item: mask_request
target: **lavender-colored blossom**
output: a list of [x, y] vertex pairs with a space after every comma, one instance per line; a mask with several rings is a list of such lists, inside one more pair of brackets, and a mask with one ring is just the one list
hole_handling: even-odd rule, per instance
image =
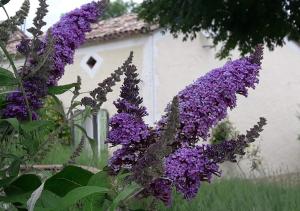
[[203, 152], [203, 147], [198, 146], [193, 148], [189, 147], [184, 147], [179, 149], [172, 154], [166, 158], [165, 167], [166, 177], [170, 179], [173, 183], [178, 191], [183, 192], [184, 197], [188, 199], [195, 197], [200, 187], [201, 182], [204, 181], [210, 182], [212, 178], [213, 174], [219, 175], [218, 169], [218, 165], [214, 162], [206, 157]]
[[112, 117], [109, 124], [111, 127], [108, 138], [109, 142], [113, 145], [118, 145], [120, 144], [125, 146], [128, 145], [133, 145], [138, 143], [146, 139], [149, 135], [149, 131], [147, 125], [140, 119], [130, 114], [126, 113], [119, 113]]
[[247, 96], [247, 88], [255, 88], [255, 85], [258, 81], [259, 70], [261, 70], [260, 61], [262, 53], [262, 49], [260, 46], [253, 55], [233, 61], [227, 62], [223, 67], [215, 69], [205, 75], [206, 76], [201, 77], [192, 84], [188, 86], [178, 94], [180, 114], [180, 121], [181, 125], [180, 130], [180, 135], [179, 139], [182, 141], [195, 142], [200, 138], [206, 139], [210, 128], [227, 116], [227, 108], [233, 108], [236, 106], [237, 94]]
[[53, 61], [55, 62], [51, 71], [49, 81], [48, 80], [49, 85], [56, 85], [57, 81], [63, 76], [65, 67], [68, 64], [72, 64], [75, 49], [85, 42], [85, 34], [91, 30], [90, 24], [96, 22], [102, 13], [102, 8], [100, 8], [99, 3], [93, 2], [82, 6], [80, 9], [76, 9], [68, 13], [62, 17], [60, 21], [50, 28], [51, 32], [51, 36], [55, 41]]

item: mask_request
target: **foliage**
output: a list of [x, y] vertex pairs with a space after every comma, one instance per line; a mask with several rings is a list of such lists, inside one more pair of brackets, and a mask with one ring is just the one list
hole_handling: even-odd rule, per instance
[[128, 1], [120, 0], [116, 0], [114, 1], [110, 1], [105, 12], [103, 16], [103, 19], [107, 19], [116, 17], [121, 16], [128, 13], [135, 13], [138, 11], [139, 5], [135, 2], [132, 0]]
[[141, 5], [139, 16], [149, 22], [153, 23], [157, 23], [162, 27], [169, 30], [174, 36], [178, 36], [180, 33], [184, 33], [184, 41], [188, 38], [195, 38], [199, 32], [203, 31], [207, 32], [212, 39], [214, 45], [221, 44], [222, 48], [217, 55], [220, 58], [228, 57], [230, 52], [237, 47], [243, 55], [254, 50], [254, 46], [261, 43], [267, 45], [271, 51], [276, 46], [281, 46], [285, 43], [284, 38], [287, 37], [290, 39], [300, 41], [300, 2], [292, 0], [281, 0], [271, 1], [267, 0], [253, 1], [249, 0], [243, 1], [238, 1], [232, 0], [224, 1], [220, 0], [216, 1], [211, 1], [207, 0], [203, 1], [195, 0], [187, 1], [175, 0], [145, 0]]
[[226, 118], [226, 119], [217, 124], [212, 130], [212, 132], [211, 137], [209, 141], [213, 144], [217, 144], [225, 140], [234, 139], [237, 137], [238, 133], [238, 132], [231, 122], [230, 122], [228, 118]]
[[[250, 171], [257, 171], [262, 172], [265, 170], [261, 168], [262, 166], [263, 158], [261, 154], [261, 150], [259, 145], [257, 145], [251, 144], [246, 151], [246, 155], [243, 157], [246, 158], [248, 161], [249, 159], [250, 167]], [[243, 159], [242, 157], [241, 159]]]
[[62, 109], [62, 103], [61, 101], [57, 102], [53, 97], [49, 96], [44, 99], [44, 106], [37, 112], [41, 119], [42, 119], [56, 123], [55, 124], [55, 129], [61, 128], [58, 134], [58, 139], [62, 144], [69, 145], [71, 144], [72, 137], [69, 125], [65, 123], [65, 117]]
[[[14, 203], [15, 207], [20, 208], [24, 208], [28, 207], [28, 202], [32, 202], [31, 197], [35, 196], [36, 197], [34, 210], [63, 210], [73, 205], [80, 207], [90, 206], [92, 202], [95, 203], [101, 199], [99, 197], [94, 199], [94, 201], [87, 197], [96, 194], [108, 202], [102, 206], [108, 206], [110, 210], [114, 210], [136, 190], [139, 187], [133, 183], [129, 185], [126, 185], [121, 188], [121, 186], [115, 187], [111, 186], [117, 182], [115, 181], [110, 181], [109, 175], [104, 170], [95, 174], [76, 166], [68, 166], [56, 174], [55, 174], [43, 182], [39, 176], [32, 174], [25, 174], [11, 181], [4, 186], [3, 186], [6, 197], [0, 197], [1, 201]], [[43, 190], [39, 192], [39, 195], [32, 195], [33, 191], [39, 188], [39, 186]], [[103, 209], [100, 205], [98, 209]], [[120, 191], [119, 194], [116, 190]]]

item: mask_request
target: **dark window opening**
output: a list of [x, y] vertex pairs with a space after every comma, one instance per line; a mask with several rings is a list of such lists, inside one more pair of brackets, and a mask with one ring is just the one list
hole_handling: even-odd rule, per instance
[[97, 62], [93, 57], [90, 57], [87, 62], [86, 64], [88, 65], [90, 69], [93, 69], [94, 65], [95, 66]]

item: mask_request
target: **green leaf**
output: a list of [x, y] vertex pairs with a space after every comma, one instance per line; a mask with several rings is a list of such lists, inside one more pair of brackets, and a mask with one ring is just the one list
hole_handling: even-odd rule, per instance
[[41, 182], [39, 177], [33, 174], [25, 174], [13, 180], [4, 190], [4, 191], [6, 195], [5, 197], [0, 197], [0, 201], [11, 202], [18, 202], [24, 204], [22, 205], [26, 205], [26, 201], [30, 198], [31, 193], [41, 185]]
[[111, 211], [115, 211], [118, 207], [121, 202], [130, 196], [139, 189], [140, 189], [140, 187], [139, 185], [135, 183], [130, 183], [132, 184], [127, 185], [117, 196], [113, 201], [113, 202], [110, 208], [108, 209]]
[[14, 160], [11, 164], [8, 169], [8, 172], [9, 176], [13, 177], [18, 176], [20, 170], [21, 160], [18, 158]]
[[5, 69], [0, 67], [0, 82], [1, 80], [0, 86], [10, 86], [17, 85], [18, 83], [17, 79], [16, 79], [11, 71]]
[[16, 131], [19, 131], [19, 127], [20, 127], [19, 121], [15, 118], [9, 118], [7, 119], [0, 119], [0, 124], [7, 123], [11, 125]]
[[[79, 187], [70, 191], [62, 198], [56, 201], [55, 204], [56, 206], [53, 208], [44, 208], [41, 210], [51, 210], [55, 211], [59, 210], [63, 210], [69, 207], [77, 202], [82, 199], [86, 197], [96, 193], [100, 193], [102, 194], [110, 192], [110, 190], [109, 189], [95, 186], [85, 186], [83, 187]], [[35, 209], [38, 210], [40, 209]]]
[[91, 172], [79, 167], [75, 166], [68, 166], [63, 169], [63, 170], [56, 174], [51, 177], [46, 181], [44, 189], [52, 192], [61, 197], [65, 196], [67, 193], [76, 188], [87, 185], [90, 179], [93, 175]]
[[6, 91], [8, 92], [4, 92], [0, 93], [0, 109], [3, 109], [8, 103], [6, 99], [6, 95], [9, 93], [11, 93], [11, 91]]
[[116, 180], [118, 184], [124, 182], [124, 178], [125, 179], [129, 176], [133, 174], [128, 172], [129, 173], [123, 173], [123, 171], [120, 171], [116, 177]]
[[[88, 211], [95, 210], [99, 210], [99, 207], [102, 207], [103, 204], [105, 199], [105, 194], [101, 194], [97, 193], [98, 194], [94, 194], [88, 197], [83, 200], [82, 201], [83, 206], [83, 210], [90, 210]], [[110, 178], [107, 172], [106, 171], [102, 171], [92, 176], [88, 183], [89, 186], [95, 186], [107, 188], [111, 189], [112, 186]]]
[[12, 195], [0, 196], [0, 202], [13, 203], [21, 203], [23, 205], [27, 204], [26, 203], [26, 202], [30, 196], [31, 192], [26, 192], [28, 193], [20, 194]]
[[88, 185], [102, 187], [110, 188], [112, 186], [109, 175], [108, 174], [106, 171], [101, 171], [97, 173], [91, 177], [88, 183]]
[[35, 121], [23, 123], [20, 125], [22, 130], [27, 133], [29, 133], [33, 131], [39, 130], [39, 129], [47, 127], [54, 124], [52, 123], [54, 122], [43, 120], [37, 120]]
[[34, 210], [42, 210], [54, 208], [56, 207], [56, 204], [54, 204], [62, 198], [49, 191], [44, 189], [40, 197], [37, 202]]
[[1, 0], [1, 3], [3, 6], [7, 4], [10, 0]]
[[56, 109], [55, 107], [55, 111], [59, 113], [65, 120], [66, 118], [66, 116], [63, 104], [59, 99], [59, 98], [52, 94], [49, 94], [52, 98], [56, 104], [55, 105]]
[[71, 83], [73, 84], [69, 84], [60, 86], [55, 86], [49, 87], [48, 92], [48, 94], [57, 95], [63, 94], [64, 93], [74, 87], [78, 85], [77, 83]]
[[13, 180], [15, 180], [16, 177], [11, 176], [13, 177], [8, 177], [0, 180], [0, 188], [8, 186]]
[[41, 180], [40, 179], [37, 175], [31, 174], [25, 174], [23, 175], [22, 175], [15, 180], [6, 188], [5, 187], [5, 192], [7, 195], [11, 195], [25, 193], [32, 191], [33, 191], [38, 188], [41, 184]]

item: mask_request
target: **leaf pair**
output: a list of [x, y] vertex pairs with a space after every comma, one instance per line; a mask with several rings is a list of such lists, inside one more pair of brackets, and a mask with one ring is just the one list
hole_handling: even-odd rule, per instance
[[112, 183], [113, 182], [105, 170], [94, 174], [82, 168], [74, 166], [68, 166], [42, 183], [41, 179], [37, 175], [31, 174], [26, 174], [10, 181], [8, 186], [5, 187], [6, 196], [0, 197], [0, 201], [13, 203], [17, 208], [27, 208], [29, 211], [34, 210], [48, 210], [46, 211], [65, 210], [79, 202], [82, 206], [81, 210], [101, 210], [103, 209], [113, 211], [117, 209], [123, 202], [135, 194], [140, 188], [137, 184], [133, 183], [127, 185], [119, 191], [115, 192]]

